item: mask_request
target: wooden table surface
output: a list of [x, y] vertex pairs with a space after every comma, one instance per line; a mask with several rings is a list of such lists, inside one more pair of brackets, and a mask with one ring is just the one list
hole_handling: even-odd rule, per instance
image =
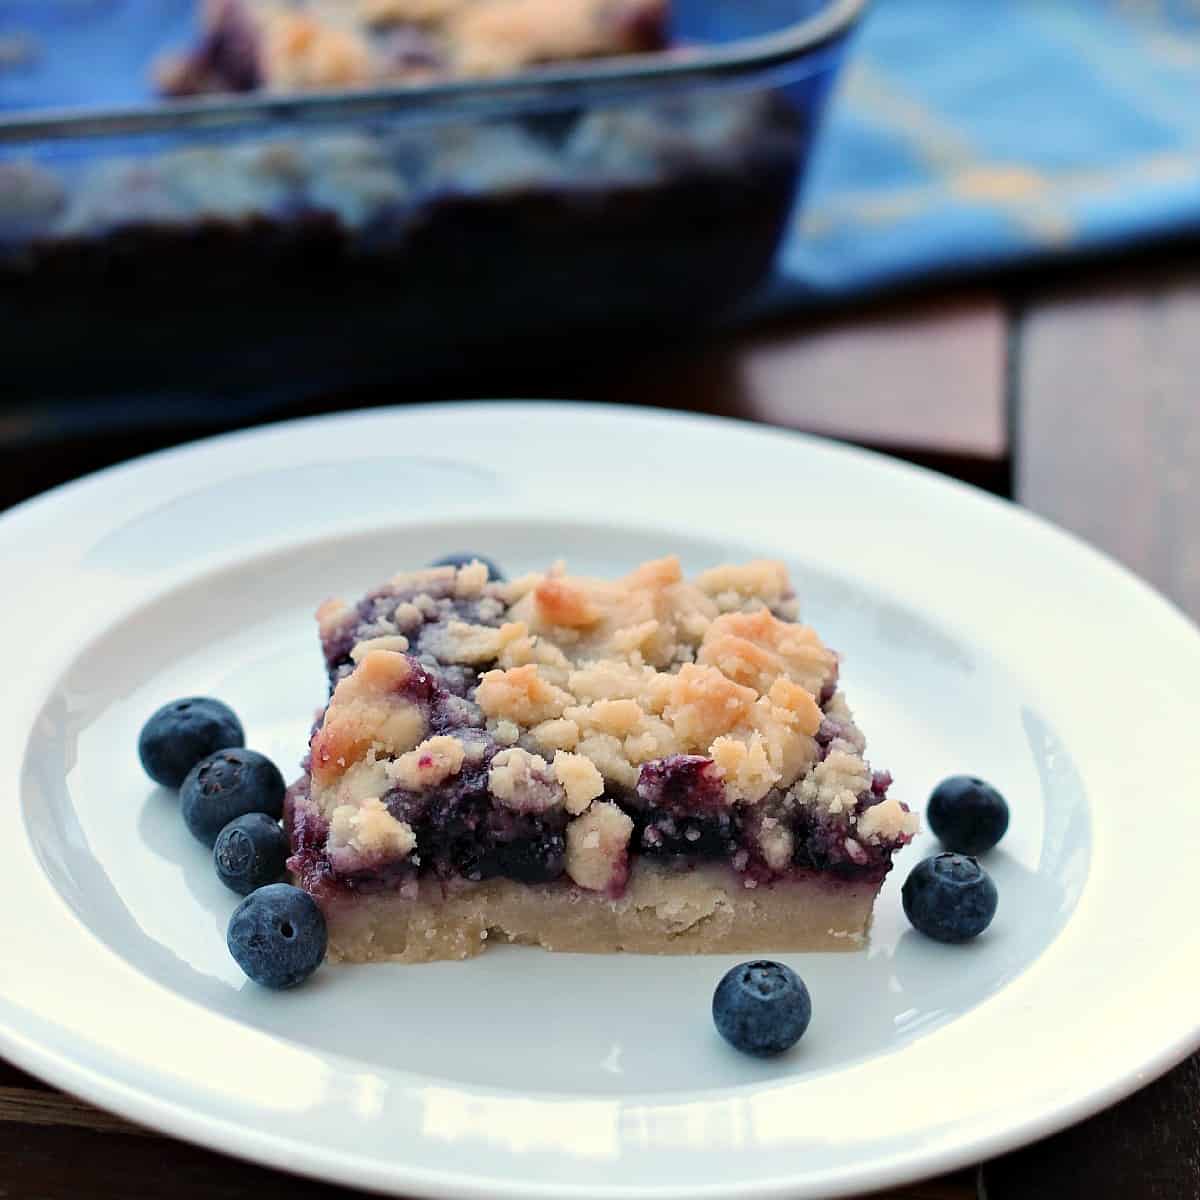
[[[548, 395], [674, 406], [823, 433], [894, 453], [1009, 496], [1104, 548], [1156, 585], [1193, 617], [1200, 614], [1200, 418], [1200, 266], [1165, 266], [1155, 261], [1075, 272], [1072, 278], [1010, 278], [974, 292], [906, 299], [816, 322], [794, 322], [624, 361], [610, 354], [540, 380], [534, 372], [513, 379], [464, 381], [461, 394]], [[0, 1060], [0, 1197], [46, 1200], [156, 1196], [234, 1200], [347, 1196], [351, 1193], [250, 1166], [141, 1130], [51, 1089]], [[893, 1200], [1015, 1200], [1019, 1198], [1189, 1200], [1200, 1197], [1200, 1056], [1109, 1111], [1044, 1142], [976, 1168], [883, 1194]], [[0, 506], [91, 468], [201, 431], [175, 429], [39, 447], [0, 445]], [[305, 412], [392, 399], [379, 393], [317, 400]]]

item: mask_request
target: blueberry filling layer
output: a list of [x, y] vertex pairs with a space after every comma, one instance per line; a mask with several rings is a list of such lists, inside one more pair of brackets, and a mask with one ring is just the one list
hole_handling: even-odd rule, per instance
[[420, 851], [422, 871], [444, 879], [460, 876], [473, 882], [500, 876], [526, 883], [549, 882], [563, 875], [567, 813], [560, 808], [542, 814], [516, 813], [495, 804], [487, 789], [487, 767], [465, 771], [439, 787], [418, 793], [396, 790], [383, 797], [390, 813], [413, 828]]
[[743, 822], [739, 813], [726, 805], [723, 786], [710, 758], [680, 755], [646, 764], [641, 770], [635, 793], [618, 801], [634, 822], [634, 851], [653, 857], [685, 856], [708, 860], [734, 858], [743, 841]]
[[[368, 892], [397, 889], [414, 879], [430, 877], [445, 881], [458, 878], [474, 882], [500, 877], [531, 885], [563, 879], [567, 813], [560, 807], [541, 814], [514, 813], [497, 805], [488, 788], [488, 766], [500, 748], [470, 720], [479, 720], [469, 702], [462, 702], [438, 683], [435, 671], [419, 671], [413, 681], [410, 696], [425, 706], [433, 729], [483, 743], [482, 760], [439, 785], [421, 792], [393, 789], [382, 798], [390, 814], [413, 828], [420, 851], [416, 861], [382, 864], [348, 872], [337, 871], [324, 849], [329, 825], [312, 810], [305, 780], [289, 794], [288, 816], [294, 850], [289, 865], [310, 890]], [[685, 868], [696, 862], [727, 862], [734, 871], [760, 883], [812, 870], [849, 881], [879, 881], [887, 874], [895, 845], [852, 842], [849, 821], [795, 805], [778, 818], [792, 836], [794, 849], [786, 866], [767, 866], [760, 849], [761, 819], [755, 811], [728, 807], [713, 760], [698, 756], [675, 756], [645, 764], [633, 791], [605, 793], [634, 821], [629, 853]], [[857, 816], [886, 798], [891, 776], [877, 771], [854, 809]]]
[[[368, 892], [397, 889], [414, 878], [460, 879], [476, 882], [499, 877], [530, 885], [564, 879], [565, 811], [533, 817], [496, 808], [484, 785], [464, 783], [434, 790], [429, 796], [395, 791], [384, 798], [390, 813], [411, 824], [421, 848], [418, 862], [386, 863], [349, 872], [335, 870], [324, 848], [327, 831], [320, 819], [291, 810], [293, 853], [288, 865], [309, 890]], [[894, 846], [862, 848], [854, 858], [847, 850], [848, 828], [845, 823], [822, 819], [802, 809], [795, 813], [789, 828], [795, 842], [790, 864], [780, 869], [767, 866], [750, 831], [752, 825], [737, 812], [681, 815], [652, 807], [632, 795], [612, 798], [635, 821], [629, 854], [686, 868], [696, 862], [725, 862], [738, 873], [761, 884], [812, 870], [849, 881], [874, 882], [886, 876]], [[868, 796], [859, 803], [861, 812], [883, 797]]]

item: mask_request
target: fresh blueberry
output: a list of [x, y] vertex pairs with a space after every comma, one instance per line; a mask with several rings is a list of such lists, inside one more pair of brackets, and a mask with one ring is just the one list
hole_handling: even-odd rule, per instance
[[997, 909], [998, 895], [994, 882], [974, 858], [952, 853], [943, 853], [922, 861], [911, 871], [902, 888], [902, 904], [908, 919], [918, 931], [939, 941], [955, 943], [970, 940], [985, 930], [991, 922]]
[[158, 709], [143, 726], [139, 736], [138, 751], [141, 762], [148, 775], [157, 783], [172, 788], [178, 788], [190, 770], [202, 759], [218, 750], [245, 745], [243, 727], [234, 712], [221, 702], [211, 698], [191, 697], [174, 701]]
[[275, 819], [281, 818], [285, 784], [277, 767], [263, 755], [250, 750], [235, 748], [216, 752], [198, 762], [187, 775], [180, 790], [181, 813], [188, 828], [197, 839], [212, 847], [221, 830], [234, 819], [247, 813], [264, 813]]
[[928, 822], [933, 832], [948, 849], [960, 854], [975, 856], [985, 853], [999, 842], [1007, 830], [1009, 822], [1009, 808], [1003, 796], [991, 785], [976, 777], [961, 775], [946, 778], [933, 790], [927, 809]]
[[252, 812], [235, 818], [222, 829], [214, 845], [214, 864], [218, 877], [232, 890], [245, 896], [258, 888], [279, 880], [283, 874], [289, 849], [287, 837], [277, 822], [264, 813]]
[[490, 559], [482, 555], [470, 553], [461, 553], [444, 556], [429, 565], [433, 567], [443, 567], [452, 566], [458, 568], [465, 567], [475, 560], [483, 563], [487, 569], [487, 576], [489, 581], [503, 581], [505, 576], [498, 566]]
[[789, 967], [776, 962], [761, 960], [739, 964], [724, 975], [715, 991], [712, 1004], [713, 1019], [720, 1034], [737, 1049], [749, 1054], [764, 1057], [779, 1054], [794, 1045], [806, 1031], [811, 1018], [811, 1000], [805, 984]]
[[292, 987], [308, 978], [324, 959], [327, 946], [327, 929], [323, 913], [309, 894], [288, 884], [276, 883], [258, 889], [246, 897], [233, 912], [227, 929], [227, 945], [232, 956], [250, 979], [268, 988], [281, 989]]

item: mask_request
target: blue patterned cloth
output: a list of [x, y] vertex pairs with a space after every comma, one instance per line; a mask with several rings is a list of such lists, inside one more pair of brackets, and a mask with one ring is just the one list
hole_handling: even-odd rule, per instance
[[1123, 245], [1153, 236], [1200, 229], [1200, 0], [875, 0], [854, 40], [815, 152], [806, 188], [765, 305], [771, 309], [838, 298], [914, 279]]

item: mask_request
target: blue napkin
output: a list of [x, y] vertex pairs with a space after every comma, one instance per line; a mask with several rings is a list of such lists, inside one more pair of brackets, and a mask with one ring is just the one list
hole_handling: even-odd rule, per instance
[[854, 40], [816, 148], [801, 205], [797, 208], [776, 276], [760, 306], [773, 309], [826, 301], [916, 279], [1112, 247], [1157, 235], [1200, 229], [1200, 1], [1186, 0], [875, 0]]

